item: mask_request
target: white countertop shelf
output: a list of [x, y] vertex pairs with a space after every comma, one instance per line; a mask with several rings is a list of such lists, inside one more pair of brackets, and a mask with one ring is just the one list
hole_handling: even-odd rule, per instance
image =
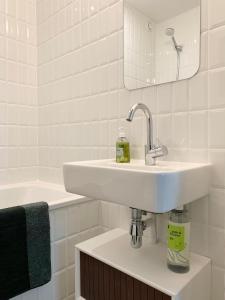
[[[190, 292], [184, 292], [186, 287], [188, 291], [195, 288], [189, 288], [194, 281], [199, 281], [199, 284], [204, 286], [210, 279], [211, 267], [210, 259], [196, 254], [191, 253], [191, 263], [190, 272], [183, 274], [178, 274], [171, 271], [167, 268], [166, 259], [166, 246], [160, 243], [153, 245], [147, 240], [144, 237], [142, 248], [138, 249], [131, 248], [129, 234], [125, 231], [121, 229], [115, 229], [101, 235], [81, 243], [76, 246], [77, 251], [81, 251], [121, 271], [170, 296], [174, 299], [187, 299], [191, 296]], [[209, 291], [202, 291], [202, 287], [199, 286], [198, 298], [194, 297], [189, 299], [209, 299], [206, 295]], [[182, 293], [190, 296], [176, 297]]]

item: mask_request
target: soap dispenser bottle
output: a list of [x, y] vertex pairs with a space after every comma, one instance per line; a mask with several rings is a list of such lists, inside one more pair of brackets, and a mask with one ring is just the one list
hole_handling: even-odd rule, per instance
[[168, 237], [167, 264], [169, 269], [175, 272], [180, 273], [184, 273], [188, 272], [190, 267], [189, 263], [190, 249], [190, 221], [188, 212], [187, 207], [183, 206], [171, 211], [169, 216], [168, 231]]
[[116, 144], [116, 162], [119, 163], [129, 163], [130, 161], [130, 147], [129, 142], [126, 137], [125, 131], [124, 131], [123, 127], [120, 127], [119, 130], [119, 135]]

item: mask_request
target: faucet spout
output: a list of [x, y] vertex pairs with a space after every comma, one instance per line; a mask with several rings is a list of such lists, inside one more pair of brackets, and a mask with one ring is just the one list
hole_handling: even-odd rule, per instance
[[136, 103], [138, 104], [133, 105], [130, 110], [128, 114], [127, 121], [131, 122], [132, 121], [137, 110], [142, 110], [146, 117], [147, 133], [147, 145], [146, 145], [148, 150], [152, 150], [154, 145], [153, 144], [153, 124], [152, 115], [149, 109], [145, 104], [141, 103]]
[[152, 115], [149, 109], [145, 104], [141, 103], [137, 103], [131, 107], [126, 120], [130, 122], [132, 121], [137, 110], [142, 110], [146, 117], [147, 133], [147, 143], [145, 147], [145, 164], [148, 165], [155, 165], [156, 161], [156, 158], [159, 157], [167, 155], [168, 151], [166, 146], [155, 146], [153, 142], [153, 122]]

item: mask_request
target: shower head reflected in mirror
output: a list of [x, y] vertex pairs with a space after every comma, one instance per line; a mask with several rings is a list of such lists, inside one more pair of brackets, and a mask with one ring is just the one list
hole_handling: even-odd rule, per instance
[[183, 46], [182, 45], [178, 45], [174, 36], [175, 34], [175, 29], [170, 27], [165, 29], [165, 34], [169, 37], [171, 37], [175, 50], [177, 54], [177, 71], [176, 80], [179, 80], [180, 72], [180, 54], [183, 50]]
[[174, 36], [175, 34], [175, 29], [170, 27], [171, 28], [166, 28], [165, 33], [167, 36], [171, 37], [176, 51], [178, 52], [182, 52], [183, 48], [183, 46], [182, 45], [178, 45]]
[[166, 28], [165, 33], [166, 35], [171, 37], [174, 36], [175, 30], [174, 28]]
[[149, 22], [147, 26], [148, 26], [149, 31], [152, 32], [152, 24]]

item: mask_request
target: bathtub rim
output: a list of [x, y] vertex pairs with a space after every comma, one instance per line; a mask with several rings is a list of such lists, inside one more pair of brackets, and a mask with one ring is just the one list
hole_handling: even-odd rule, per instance
[[18, 183], [8, 184], [4, 185], [0, 185], [0, 191], [2, 190], [25, 187], [23, 188], [30, 187], [37, 187], [44, 188], [56, 191], [62, 192], [66, 194], [68, 194], [68, 196], [62, 198], [54, 201], [49, 202], [45, 201], [48, 203], [50, 212], [52, 210], [53, 210], [64, 207], [74, 205], [72, 204], [77, 205], [77, 204], [91, 201], [92, 199], [79, 195], [66, 192], [64, 186], [59, 184], [52, 183], [36, 180], [38, 181], [29, 181]]

